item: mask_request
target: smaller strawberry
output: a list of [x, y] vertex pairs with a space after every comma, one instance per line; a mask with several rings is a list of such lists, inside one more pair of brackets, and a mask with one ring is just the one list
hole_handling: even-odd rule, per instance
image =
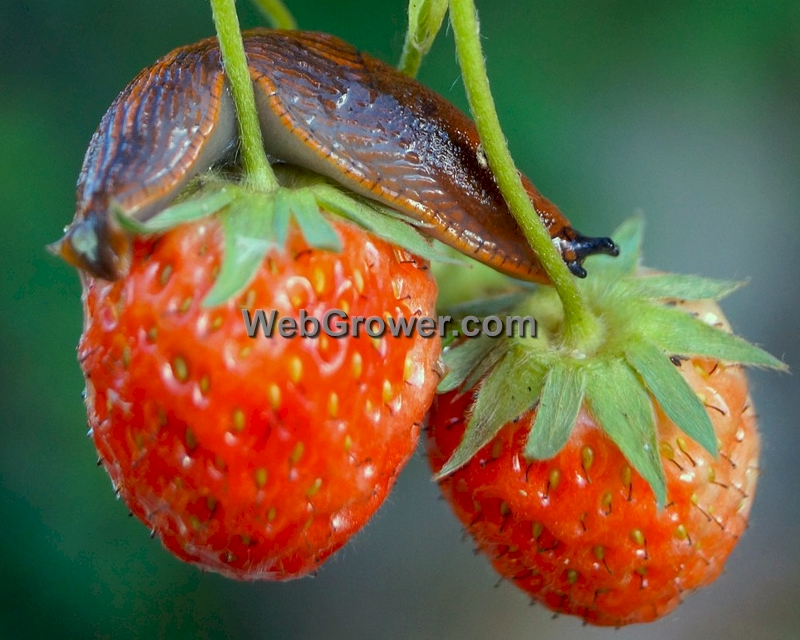
[[[135, 237], [129, 275], [113, 283], [84, 276], [84, 327], [78, 355], [86, 380], [89, 423], [100, 458], [121, 498], [177, 558], [236, 579], [289, 579], [314, 571], [366, 523], [386, 498], [398, 474], [415, 449], [421, 424], [438, 382], [439, 339], [422, 337], [359, 336], [300, 338], [249, 336], [242, 311], [254, 317], [258, 308], [299, 322], [301, 310], [321, 323], [329, 310], [342, 310], [352, 316], [394, 318], [432, 315], [437, 288], [425, 261], [337, 217], [327, 223], [317, 210], [316, 199], [343, 203], [324, 189], [252, 194], [230, 184], [207, 197], [228, 200], [227, 211], [175, 226], [158, 235]], [[154, 217], [151, 227], [172, 226], [178, 218], [199, 216], [209, 199], [201, 196]], [[317, 247], [320, 241], [338, 245], [338, 251]]]
[[618, 262], [600, 261], [582, 289], [604, 328], [604, 336], [584, 352], [565, 351], [558, 346], [562, 320], [551, 289], [523, 297], [521, 308], [540, 319], [538, 339], [513, 338], [499, 343], [485, 338], [457, 344], [444, 356], [451, 369], [429, 414], [428, 455], [442, 490], [457, 515], [500, 574], [555, 611], [577, 615], [596, 625], [618, 625], [655, 620], [677, 607], [686, 592], [714, 581], [746, 526], [757, 480], [759, 443], [754, 412], [741, 362], [784, 369], [781, 362], [730, 334], [727, 322], [713, 299], [732, 291], [736, 285], [692, 277], [646, 272], [636, 267], [641, 229], [632, 223], [617, 232], [624, 251]]

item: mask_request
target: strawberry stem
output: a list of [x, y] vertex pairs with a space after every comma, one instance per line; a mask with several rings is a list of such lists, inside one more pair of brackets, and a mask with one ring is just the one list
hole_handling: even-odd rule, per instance
[[502, 194], [560, 298], [564, 309], [564, 328], [562, 336], [565, 348], [585, 350], [596, 344], [600, 330], [597, 318], [591, 314], [575, 281], [555, 246], [545, 225], [536, 212], [530, 198], [524, 189], [501, 128], [491, 93], [481, 46], [478, 20], [473, 0], [450, 0], [450, 17], [455, 39], [457, 55], [468, 99], [488, 162], [496, 178]]
[[279, 185], [265, 154], [257, 114], [253, 89], [246, 58], [234, 0], [211, 0], [213, 17], [219, 40], [223, 63], [228, 79], [236, 111], [239, 130], [241, 152], [246, 184], [251, 188], [268, 192], [276, 189]]
[[297, 29], [297, 22], [282, 0], [253, 0], [253, 2], [272, 26], [277, 29]]

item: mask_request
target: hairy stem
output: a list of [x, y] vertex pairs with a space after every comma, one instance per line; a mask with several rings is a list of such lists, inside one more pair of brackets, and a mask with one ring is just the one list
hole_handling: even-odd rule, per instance
[[266, 191], [274, 190], [278, 183], [265, 154], [257, 114], [253, 89], [246, 58], [234, 0], [211, 0], [212, 11], [220, 45], [224, 67], [230, 86], [237, 113], [242, 159], [246, 182], [250, 187]]
[[491, 93], [481, 46], [478, 22], [473, 0], [450, 0], [450, 17], [455, 39], [457, 55], [469, 102], [488, 162], [496, 178], [502, 194], [560, 298], [564, 309], [564, 325], [563, 340], [567, 348], [581, 348], [594, 343], [599, 331], [598, 321], [590, 312], [573, 277], [555, 246], [544, 223], [539, 217], [523, 186], [503, 135]]

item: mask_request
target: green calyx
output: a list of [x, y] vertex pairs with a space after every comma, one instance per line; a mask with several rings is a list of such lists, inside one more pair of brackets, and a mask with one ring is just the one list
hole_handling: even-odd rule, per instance
[[224, 256], [219, 275], [203, 302], [205, 307], [214, 307], [224, 303], [245, 289], [255, 276], [270, 250], [282, 250], [287, 240], [290, 224], [295, 223], [310, 248], [339, 252], [343, 249], [340, 240], [330, 221], [330, 215], [342, 217], [383, 239], [424, 259], [451, 262], [457, 259], [426, 238], [407, 220], [382, 206], [344, 191], [321, 177], [290, 166], [275, 166], [274, 171], [281, 186], [268, 192], [252, 188], [247, 184], [227, 181], [212, 173], [199, 177], [188, 186], [174, 204], [146, 222], [139, 222], [120, 211], [115, 212], [119, 225], [134, 235], [151, 235], [165, 232], [180, 225], [214, 215], [220, 219], [224, 236]]
[[716, 326], [718, 319], [695, 317], [674, 303], [681, 300], [721, 299], [742, 284], [691, 276], [648, 272], [639, 266], [642, 231], [642, 220], [632, 219], [613, 234], [620, 248], [620, 257], [591, 256], [591, 277], [577, 283], [589, 309], [598, 321], [599, 330], [578, 344], [563, 340], [564, 314], [555, 290], [546, 286], [520, 295], [507, 295], [493, 313], [510, 310], [515, 315], [530, 315], [537, 319], [537, 337], [477, 338], [453, 342], [443, 354], [449, 372], [439, 385], [439, 392], [478, 387], [463, 440], [437, 476], [442, 478], [462, 466], [495, 436], [502, 426], [534, 407], [538, 410], [523, 453], [529, 459], [550, 459], [566, 444], [581, 406], [585, 406], [642, 477], [651, 485], [660, 508], [666, 504], [666, 486], [657, 439], [654, 407], [656, 402], [673, 422], [714, 456], [716, 452], [716, 437], [706, 408], [669, 358], [704, 356], [731, 363], [786, 370], [786, 365], [763, 350]]

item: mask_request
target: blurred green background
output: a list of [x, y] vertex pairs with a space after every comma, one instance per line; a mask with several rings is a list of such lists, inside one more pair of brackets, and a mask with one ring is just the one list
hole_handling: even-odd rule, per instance
[[[409, 464], [392, 496], [373, 522], [314, 578], [283, 584], [238, 584], [174, 561], [116, 499], [87, 439], [75, 345], [82, 325], [76, 273], [43, 251], [73, 216], [75, 183], [88, 140], [113, 97], [140, 70], [171, 49], [212, 33], [208, 3], [193, 0], [70, 0], [3, 0], [0, 4], [0, 205], [5, 225], [0, 234], [0, 417], [0, 638], [560, 638], [796, 638], [800, 622], [800, 448], [795, 403], [800, 394], [796, 377], [754, 371], [752, 381], [764, 439], [763, 472], [750, 528], [717, 584], [693, 595], [667, 620], [618, 632], [582, 627], [579, 620], [552, 617], [506, 583], [499, 586], [487, 562], [473, 553], [430, 479], [422, 454]], [[604, 234], [639, 209], [647, 215], [647, 263], [661, 268], [752, 281], [724, 305], [736, 330], [798, 367], [800, 284], [800, 4], [795, 0], [668, 0], [646, 4], [637, 0], [479, 0], [486, 52], [501, 117], [518, 163], [585, 234]], [[330, 31], [387, 60], [397, 61], [405, 25], [403, 0], [289, 0], [302, 27]], [[420, 77], [462, 107], [464, 103], [450, 35], [443, 32]], [[258, 16], [246, 2], [239, 2], [244, 24], [259, 25]]]

